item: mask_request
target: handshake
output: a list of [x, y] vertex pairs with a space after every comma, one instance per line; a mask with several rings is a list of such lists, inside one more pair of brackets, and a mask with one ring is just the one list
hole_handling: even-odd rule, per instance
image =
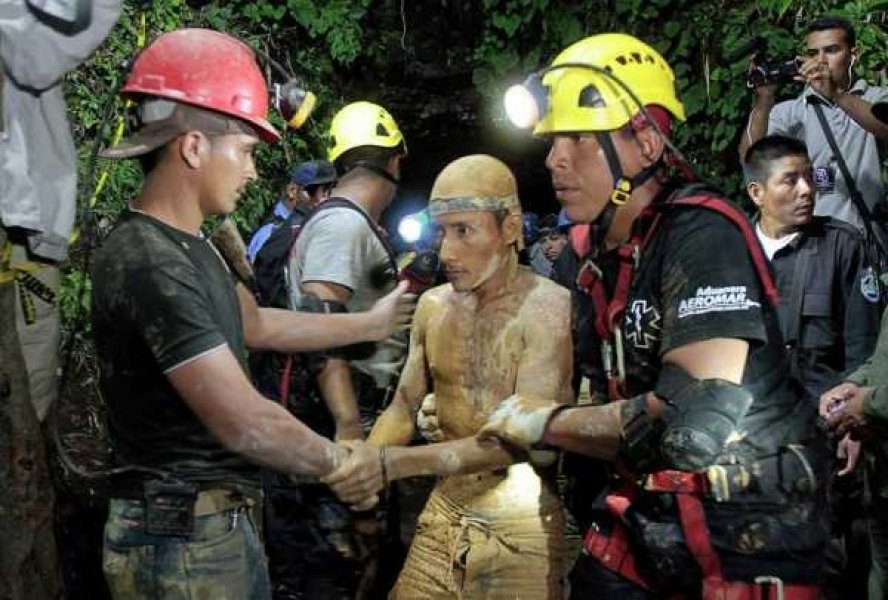
[[[357, 439], [337, 441], [338, 459], [336, 468], [320, 480], [330, 487], [340, 500], [350, 505], [352, 509], [358, 512], [368, 510], [378, 503], [378, 493], [390, 484], [388, 467], [386, 460], [386, 448]], [[417, 415], [417, 426], [420, 433], [427, 441], [432, 443], [444, 441], [444, 435], [438, 424], [436, 407], [434, 394], [427, 394]]]
[[374, 507], [379, 502], [378, 493], [388, 485], [385, 448], [360, 440], [343, 440], [336, 443], [338, 457], [335, 469], [321, 478], [322, 482], [330, 487], [340, 500], [349, 505], [354, 511], [365, 511]]
[[[386, 447], [359, 440], [341, 440], [336, 443], [338, 459], [334, 470], [320, 479], [344, 502], [356, 511], [368, 510], [377, 504], [379, 492], [388, 486], [391, 481], [399, 477], [389, 469], [391, 465], [387, 462]], [[503, 401], [493, 412], [486, 423], [478, 432], [479, 439], [495, 439], [521, 451], [526, 452], [531, 463], [538, 466], [548, 466], [557, 458], [557, 454], [550, 450], [537, 449], [544, 436], [546, 425], [560, 405], [529, 400], [513, 395]], [[434, 394], [428, 394], [424, 399], [417, 415], [418, 430], [427, 441], [434, 443], [445, 441], [445, 436], [439, 425]]]

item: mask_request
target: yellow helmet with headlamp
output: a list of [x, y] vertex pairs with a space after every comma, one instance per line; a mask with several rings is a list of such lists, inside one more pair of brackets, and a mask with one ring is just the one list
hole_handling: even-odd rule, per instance
[[561, 52], [549, 67], [528, 77], [523, 85], [511, 88], [506, 94], [506, 111], [513, 123], [522, 128], [533, 126], [535, 135], [580, 132], [613, 131], [625, 125], [646, 105], [660, 105], [678, 120], [685, 120], [684, 107], [676, 96], [673, 71], [657, 51], [634, 37], [619, 32], [591, 36], [573, 44]]

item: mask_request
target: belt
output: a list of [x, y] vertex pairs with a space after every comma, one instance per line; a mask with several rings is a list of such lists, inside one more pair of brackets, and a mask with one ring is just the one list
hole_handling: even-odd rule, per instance
[[690, 472], [667, 470], [650, 473], [642, 479], [641, 486], [646, 491], [696, 494], [718, 502], [763, 499], [784, 504], [800, 497], [813, 494], [817, 487], [816, 475], [804, 452], [804, 447], [790, 445], [778, 454], [760, 459], [746, 465], [740, 464], [713, 465], [703, 472]]
[[256, 500], [247, 496], [240, 492], [223, 489], [212, 489], [199, 491], [194, 507], [194, 516], [197, 517], [209, 515], [246, 506], [251, 507], [256, 504]]
[[728, 598], [732, 600], [820, 600], [822, 595], [819, 587], [815, 585], [793, 584], [783, 583], [779, 578], [771, 576], [758, 576], [753, 583], [739, 582], [726, 582], [722, 581], [712, 582], [704, 580], [701, 596], [702, 600], [718, 600]]
[[[193, 516], [198, 517], [210, 515], [243, 507], [253, 507], [259, 502], [259, 498], [254, 498], [235, 490], [216, 488], [199, 491], [193, 508]], [[112, 497], [111, 500], [122, 500], [129, 503], [136, 503], [144, 507], [144, 499], [122, 496], [124, 497]]]

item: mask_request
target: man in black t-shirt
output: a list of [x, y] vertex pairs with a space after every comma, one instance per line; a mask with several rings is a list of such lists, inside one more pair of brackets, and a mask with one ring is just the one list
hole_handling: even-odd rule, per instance
[[343, 449], [311, 431], [279, 405], [263, 398], [251, 385], [246, 373], [246, 347], [286, 352], [313, 350], [388, 337], [411, 308], [401, 300], [402, 291], [393, 292], [365, 313], [350, 315], [315, 315], [257, 307], [252, 295], [232, 274], [215, 248], [199, 232], [206, 217], [231, 213], [244, 186], [257, 177], [251, 153], [260, 141], [275, 142], [280, 136], [267, 120], [267, 86], [250, 48], [235, 39], [208, 29], [182, 29], [162, 35], [137, 56], [122, 94], [138, 102], [139, 128], [130, 138], [104, 153], [109, 158], [140, 157], [145, 176], [142, 190], [97, 252], [93, 274], [93, 324], [115, 456], [126, 474], [114, 485], [105, 532], [104, 571], [114, 598], [183, 597], [270, 598], [268, 576], [251, 509], [259, 498], [259, 465], [290, 474], [324, 475], [345, 461], [378, 452], [359, 442]]
[[[745, 218], [712, 188], [668, 179], [666, 165], [680, 158], [669, 140], [673, 119], [684, 120], [684, 108], [676, 97], [672, 69], [654, 49], [625, 34], [603, 34], [584, 39], [563, 51], [550, 67], [528, 79], [524, 92], [546, 96], [533, 133], [552, 137], [547, 161], [556, 194], [572, 222], [590, 222], [590, 251], [583, 259], [578, 281], [592, 308], [588, 365], [601, 365], [590, 377], [593, 391], [610, 399], [606, 405], [540, 409], [538, 399], [515, 398], [497, 408], [485, 427], [487, 434], [528, 450], [549, 444], [616, 463], [617, 479], [597, 501], [586, 498], [593, 519], [570, 579], [575, 598], [654, 598], [665, 597], [814, 599], [820, 596], [816, 584], [825, 535], [819, 491], [825, 456], [815, 425], [816, 413], [789, 376], [775, 311], [776, 293], [765, 259]], [[513, 92], [510, 98], [513, 111], [529, 96]]]

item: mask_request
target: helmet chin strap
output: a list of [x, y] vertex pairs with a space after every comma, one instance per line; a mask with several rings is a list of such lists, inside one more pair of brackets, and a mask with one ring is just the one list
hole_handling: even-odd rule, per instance
[[605, 155], [611, 173], [614, 178], [614, 182], [609, 201], [590, 229], [590, 237], [593, 247], [600, 249], [614, 219], [617, 207], [622, 206], [631, 199], [632, 192], [655, 175], [658, 170], [664, 166], [663, 158], [661, 157], [631, 177], [627, 177], [624, 173], [611, 136], [611, 132], [595, 132], [596, 137]]
[[395, 177], [385, 169], [369, 162], [365, 161], [358, 161], [354, 163], [353, 168], [361, 167], [385, 179], [396, 186], [400, 183], [399, 179]]
[[596, 137], [604, 153], [614, 180], [614, 185], [610, 197], [610, 204], [620, 206], [626, 203], [631, 197], [632, 192], [638, 187], [648, 181], [664, 164], [661, 157], [631, 177], [627, 177], [624, 173], [611, 136], [611, 132], [595, 132]]

